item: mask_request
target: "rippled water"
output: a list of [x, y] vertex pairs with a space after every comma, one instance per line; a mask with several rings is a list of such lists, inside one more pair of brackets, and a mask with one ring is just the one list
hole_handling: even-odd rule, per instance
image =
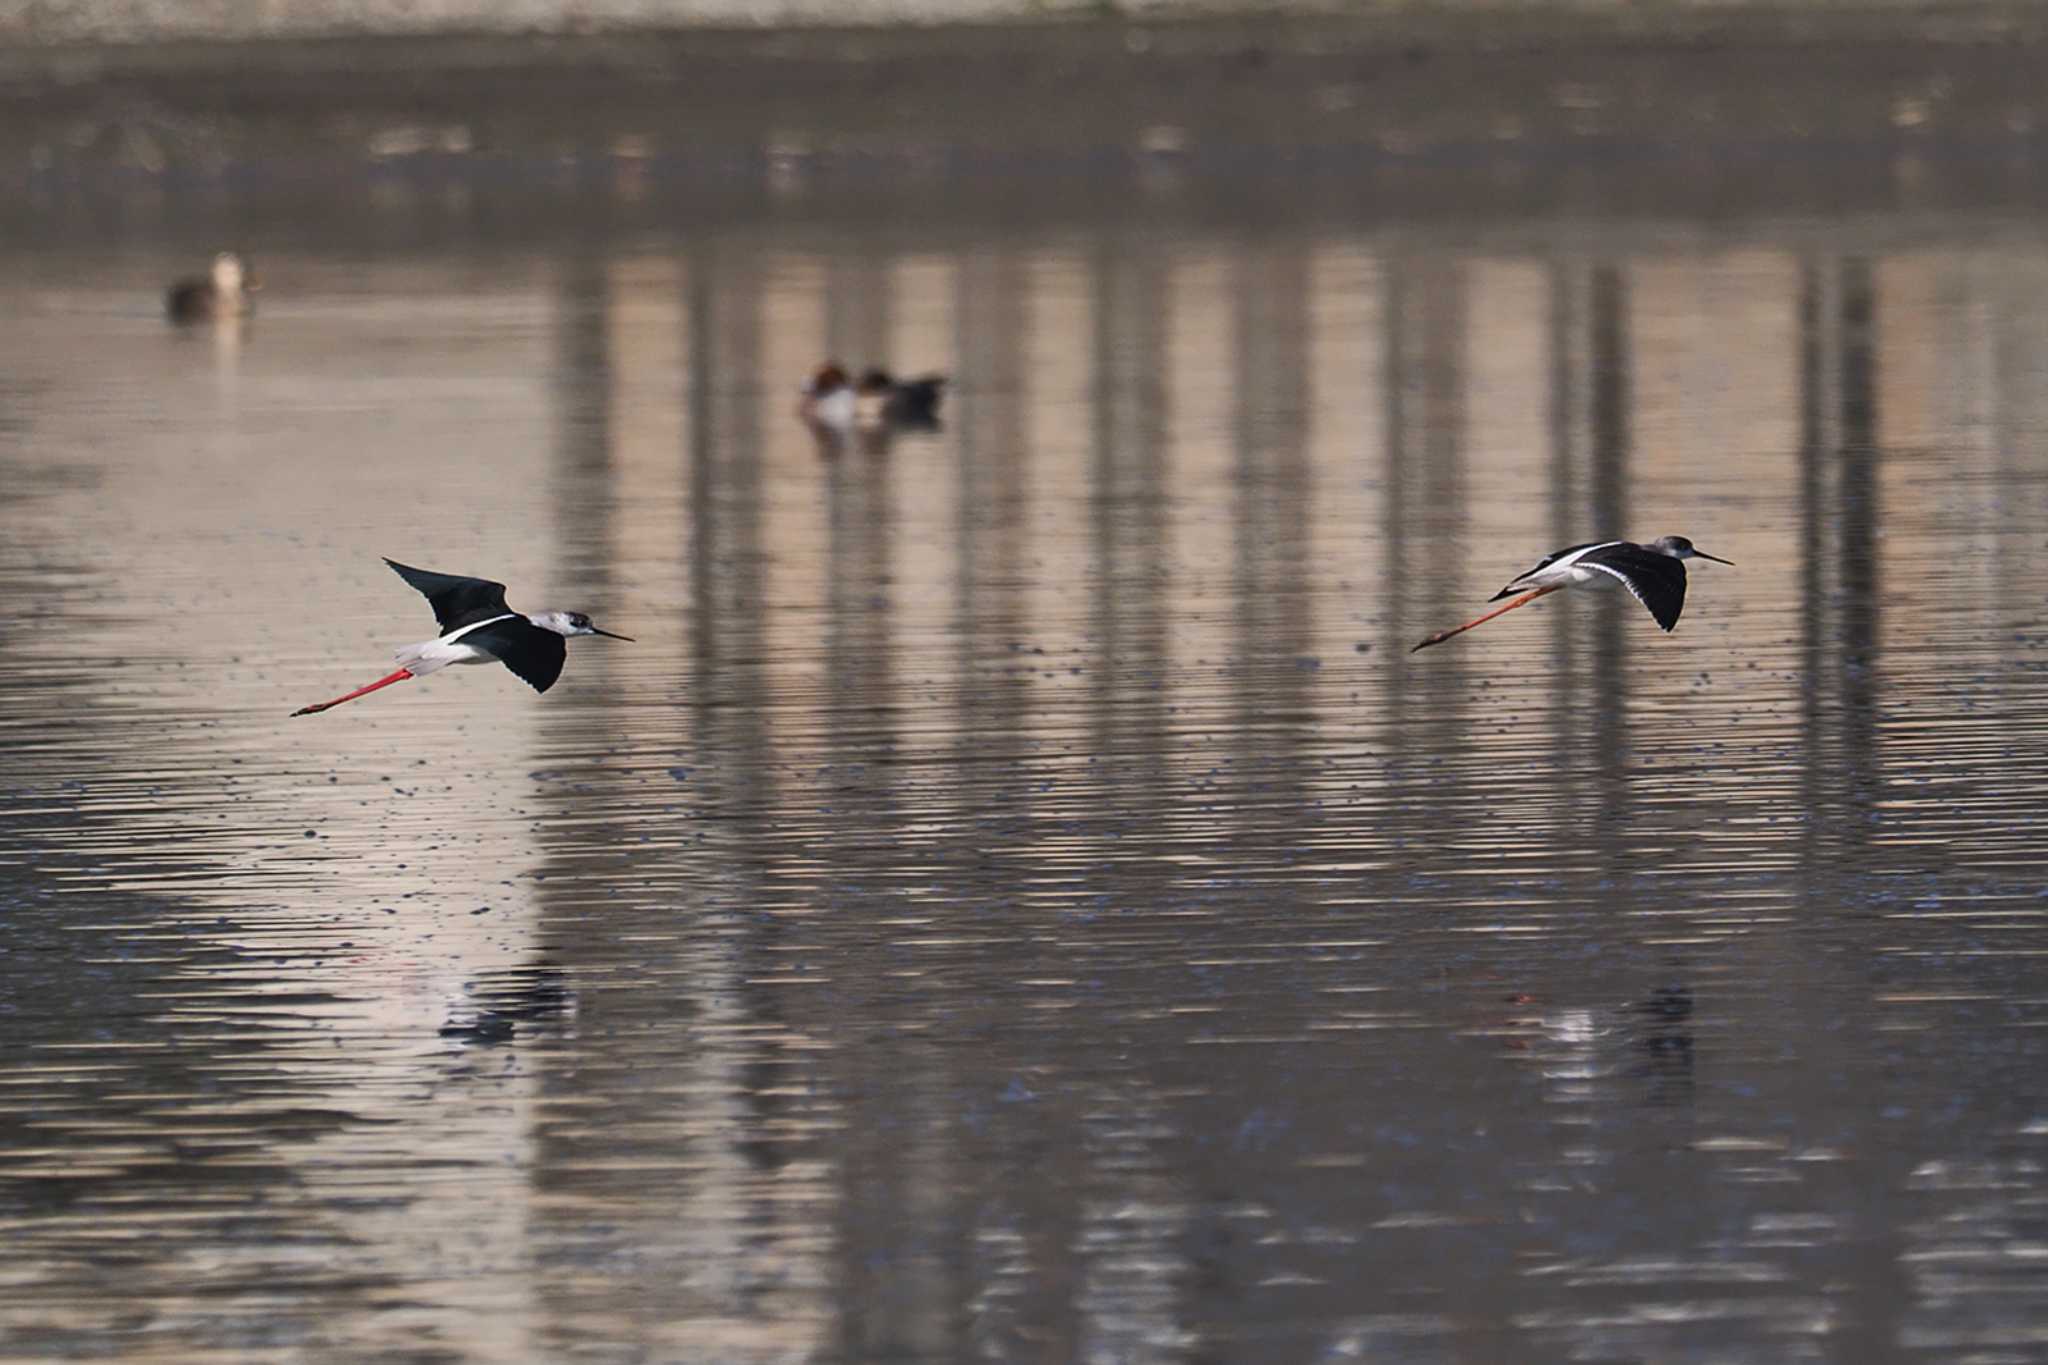
[[[268, 288], [247, 327], [183, 337], [163, 326], [156, 291], [204, 251], [115, 229], [0, 259], [0, 1307], [6, 1359], [115, 1352], [136, 1360], [2025, 1360], [2048, 1353], [2048, 980], [2048, 630], [2036, 562], [2048, 543], [2048, 250], [2035, 223], [1993, 214], [1583, 226], [1516, 220], [1443, 232], [1369, 222], [1223, 228], [1103, 209], [1067, 225], [835, 234], [772, 215], [710, 233], [577, 233], [518, 249], [461, 219], [377, 245], [254, 243]], [[518, 608], [578, 608], [639, 642], [577, 641], [561, 685], [540, 699], [501, 670], [453, 670], [308, 719], [286, 713], [380, 675], [429, 614], [377, 556], [502, 578]], [[1699, 566], [1675, 635], [1619, 594], [1556, 597], [1419, 656], [1405, 652], [1556, 545], [1684, 533], [1737, 567]], [[792, 415], [797, 382], [826, 354], [954, 375], [943, 432], [822, 450]]]

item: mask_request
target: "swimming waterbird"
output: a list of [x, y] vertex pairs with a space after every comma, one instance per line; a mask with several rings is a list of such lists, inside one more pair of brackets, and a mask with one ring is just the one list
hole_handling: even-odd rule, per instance
[[1413, 647], [1411, 653], [1441, 642], [1550, 593], [1577, 586], [1623, 586], [1647, 608], [1660, 627], [1668, 633], [1675, 628], [1684, 603], [1687, 577], [1682, 561], [1695, 557], [1733, 566], [1731, 562], [1698, 550], [1686, 537], [1666, 535], [1647, 545], [1624, 541], [1590, 543], [1570, 547], [1544, 557], [1534, 568], [1514, 579], [1490, 600], [1514, 597], [1507, 605], [1459, 626], [1436, 633]]
[[232, 252], [222, 252], [215, 256], [207, 276], [182, 279], [172, 284], [166, 293], [166, 314], [172, 322], [183, 324], [244, 315], [251, 310], [250, 293], [260, 287], [239, 256]]
[[317, 713], [392, 684], [458, 664], [502, 663], [539, 692], [546, 692], [560, 676], [566, 657], [566, 637], [592, 635], [632, 642], [629, 638], [596, 628], [585, 613], [557, 611], [522, 615], [506, 606], [504, 585], [479, 578], [444, 574], [404, 565], [386, 558], [385, 562], [414, 588], [427, 597], [443, 634], [435, 639], [401, 647], [394, 652], [400, 667], [388, 676], [333, 700], [300, 708], [292, 716]]
[[835, 431], [892, 427], [934, 429], [947, 376], [932, 374], [898, 382], [888, 370], [874, 366], [864, 371], [857, 382], [844, 366], [830, 360], [816, 370], [802, 388], [798, 414], [812, 425]]

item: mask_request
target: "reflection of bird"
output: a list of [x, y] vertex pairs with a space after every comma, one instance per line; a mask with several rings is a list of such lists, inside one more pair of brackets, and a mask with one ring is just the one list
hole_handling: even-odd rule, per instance
[[505, 604], [504, 585], [479, 578], [448, 575], [406, 566], [386, 559], [386, 563], [428, 599], [443, 633], [437, 639], [400, 647], [394, 654], [401, 667], [388, 676], [331, 701], [302, 707], [293, 716], [319, 712], [389, 685], [452, 665], [500, 662], [541, 693], [549, 689], [559, 676], [566, 658], [566, 637], [594, 634], [630, 642], [630, 638], [599, 630], [583, 613], [551, 611], [528, 615], [514, 612]]
[[166, 313], [173, 322], [185, 324], [246, 314], [251, 310], [250, 293], [260, 287], [236, 253], [224, 252], [216, 255], [207, 276], [182, 279], [171, 285], [166, 296]]
[[1730, 562], [1697, 550], [1688, 538], [1665, 535], [1649, 545], [1615, 541], [1578, 545], [1546, 556], [1531, 570], [1517, 577], [1493, 597], [1494, 601], [1521, 593], [1505, 606], [1462, 625], [1436, 633], [1415, 646], [1410, 653], [1441, 642], [1547, 594], [1573, 586], [1623, 586], [1648, 609], [1661, 628], [1670, 633], [1679, 619], [1686, 593], [1686, 573], [1682, 560], [1698, 557], [1725, 564]]
[[1635, 1002], [1628, 1010], [1635, 1018], [1635, 1045], [1644, 1056], [1640, 1071], [1650, 1081], [1650, 1101], [1661, 1104], [1683, 1104], [1691, 1098], [1694, 1078], [1695, 1048], [1694, 998], [1691, 989], [1681, 983], [1657, 987], [1648, 999]]
[[481, 976], [464, 1001], [475, 1013], [466, 1020], [455, 1016], [439, 1030], [440, 1036], [470, 1044], [495, 1044], [515, 1039], [520, 1024], [546, 1025], [573, 1013], [578, 1002], [563, 970], [544, 963]]
[[887, 370], [878, 367], [868, 369], [863, 375], [858, 386], [860, 400], [877, 408], [880, 421], [906, 427], [929, 429], [937, 425], [937, 415], [947, 377], [936, 373], [898, 382]]

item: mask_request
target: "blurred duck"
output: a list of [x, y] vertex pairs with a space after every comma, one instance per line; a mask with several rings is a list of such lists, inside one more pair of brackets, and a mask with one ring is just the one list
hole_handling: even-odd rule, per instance
[[928, 429], [937, 427], [939, 407], [947, 379], [945, 375], [931, 374], [905, 381], [896, 381], [886, 369], [870, 368], [862, 376], [857, 391], [863, 417], [869, 420], [898, 426]]
[[259, 286], [247, 272], [240, 257], [233, 252], [222, 252], [215, 257], [208, 276], [179, 280], [170, 287], [166, 296], [166, 312], [172, 322], [186, 324], [247, 314], [251, 308], [250, 294]]
[[816, 426], [835, 431], [849, 430], [855, 425], [859, 415], [859, 400], [847, 370], [835, 362], [828, 362], [817, 370], [803, 388], [798, 413], [804, 420]]

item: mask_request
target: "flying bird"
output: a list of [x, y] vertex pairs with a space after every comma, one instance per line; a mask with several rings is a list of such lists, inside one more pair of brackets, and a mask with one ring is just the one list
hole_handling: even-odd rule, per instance
[[1682, 561], [1695, 557], [1733, 566], [1731, 562], [1698, 550], [1686, 537], [1666, 535], [1647, 545], [1624, 541], [1590, 543], [1570, 547], [1544, 557], [1535, 567], [1514, 579], [1490, 600], [1514, 597], [1507, 605], [1459, 626], [1436, 633], [1413, 647], [1411, 653], [1441, 642], [1550, 593], [1570, 587], [1622, 586], [1647, 608], [1660, 627], [1668, 633], [1675, 628], [1685, 600], [1687, 575]]
[[479, 578], [445, 574], [404, 565], [386, 558], [385, 562], [414, 588], [427, 597], [442, 633], [434, 639], [401, 647], [394, 652], [400, 668], [385, 677], [336, 699], [299, 708], [292, 716], [317, 713], [404, 680], [425, 675], [451, 665], [501, 663], [539, 692], [546, 692], [560, 676], [566, 657], [566, 638], [592, 634], [631, 642], [631, 638], [598, 629], [584, 613], [559, 611], [523, 614], [508, 608], [503, 584]]

